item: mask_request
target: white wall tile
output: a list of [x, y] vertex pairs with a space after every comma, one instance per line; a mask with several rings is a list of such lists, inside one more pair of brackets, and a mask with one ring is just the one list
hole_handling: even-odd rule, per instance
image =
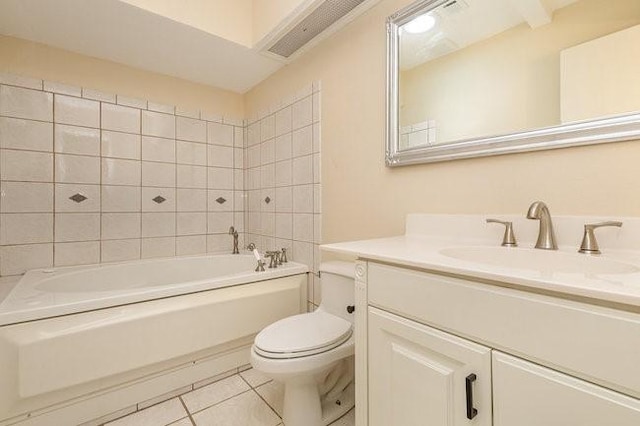
[[275, 162], [275, 139], [270, 140], [266, 141], [261, 144], [261, 163], [262, 165]]
[[237, 169], [243, 169], [244, 167], [244, 149], [240, 148], [234, 148], [234, 165], [233, 167]]
[[233, 126], [228, 125], [219, 123], [214, 123], [210, 122], [208, 125], [208, 143], [221, 145], [228, 146], [234, 146], [234, 130]]
[[148, 109], [153, 111], [170, 114], [175, 114], [175, 106], [165, 104], [157, 103], [149, 101], [148, 104]]
[[201, 115], [199, 110], [182, 106], [176, 106], [175, 113], [178, 116], [196, 119], [200, 119]]
[[233, 148], [215, 145], [208, 145], [208, 166], [212, 167], [226, 167], [233, 168]]
[[58, 123], [95, 128], [100, 127], [100, 103], [96, 101], [74, 97], [61, 95], [54, 95], [54, 121]]
[[293, 246], [292, 255], [291, 259], [297, 262], [302, 263], [306, 265], [311, 269], [313, 269], [314, 262], [313, 255], [313, 244], [308, 242], [293, 241]]
[[142, 159], [148, 161], [175, 162], [176, 158], [176, 142], [174, 139], [158, 138], [156, 137], [142, 136]]
[[314, 213], [321, 213], [322, 211], [322, 192], [321, 185], [319, 184], [314, 184]]
[[196, 213], [177, 213], [177, 235], [203, 235], [207, 233], [207, 213], [203, 212]]
[[25, 181], [32, 181], [49, 182], [53, 181], [53, 154], [47, 153], [23, 151], [7, 150], [3, 149], [0, 153], [0, 177], [2, 180]]
[[313, 152], [315, 153], [319, 153], [321, 149], [321, 127], [320, 123], [314, 123], [312, 127], [313, 127]]
[[250, 168], [259, 167], [261, 164], [261, 145], [255, 145], [247, 149], [247, 167]]
[[308, 126], [297, 130], [293, 132], [292, 137], [292, 156], [297, 157], [312, 154], [313, 150], [313, 137], [312, 126]]
[[168, 138], [175, 138], [175, 118], [173, 115], [160, 113], [149, 111], [142, 111], [142, 135], [153, 136]]
[[271, 188], [275, 186], [275, 164], [271, 163], [272, 164], [266, 164], [261, 167], [261, 184], [262, 188]]
[[88, 99], [105, 102], [116, 103], [116, 95], [96, 90], [83, 88], [82, 91], [82, 97]]
[[[147, 187], [142, 187], [142, 212], [174, 212], [176, 209], [176, 188], [171, 188]], [[152, 199], [159, 197], [164, 198], [164, 201], [160, 200], [157, 202]]]
[[229, 212], [217, 212], [213, 213], [208, 213], [208, 233], [228, 233], [229, 228], [233, 225], [233, 213]]
[[207, 212], [207, 191], [203, 189], [177, 189], [177, 212]]
[[91, 128], [57, 124], [55, 126], [55, 152], [59, 153], [85, 155], [90, 156], [96, 156], [100, 155], [100, 130]]
[[45, 213], [34, 213], [24, 214], [4, 213], [0, 215], [0, 245], [13, 245], [22, 244], [45, 243], [53, 241], [53, 214]]
[[266, 141], [275, 137], [275, 115], [269, 115], [260, 121], [261, 142]]
[[43, 183], [4, 182], [3, 182], [0, 188], [2, 199], [0, 205], [2, 213], [24, 213], [47, 212], [52, 212], [54, 204], [53, 199], [53, 184]]
[[204, 121], [191, 118], [180, 117], [176, 117], [176, 139], [187, 141], [206, 143], [207, 141], [207, 123]]
[[240, 170], [236, 169], [233, 173], [233, 179], [234, 189], [239, 190], [244, 190], [245, 188], [244, 170]]
[[292, 181], [294, 185], [313, 183], [313, 167], [312, 156], [305, 156], [293, 159], [292, 168]]
[[141, 109], [146, 109], [147, 107], [147, 101], [142, 99], [135, 98], [118, 95], [117, 96], [117, 104], [136, 108]]
[[[100, 186], [98, 185], [70, 184], [55, 184], [55, 210], [60, 213], [99, 212], [101, 207]], [[79, 194], [87, 198], [80, 202], [76, 202], [70, 198], [77, 194]]]
[[291, 132], [292, 128], [292, 108], [293, 107], [289, 106], [283, 109], [282, 109], [275, 114], [275, 136], [280, 136], [287, 133]]
[[4, 276], [22, 274], [28, 270], [39, 268], [44, 268], [53, 266], [53, 244], [28, 244], [30, 245], [8, 246], [0, 248], [0, 274]]
[[39, 90], [43, 90], [43, 80], [37, 79], [16, 75], [8, 73], [0, 72], [0, 83], [15, 86], [34, 89]]
[[175, 237], [166, 237], [164, 238], [146, 238], [142, 239], [142, 258], [154, 258], [175, 256], [175, 247], [176, 241]]
[[320, 214], [314, 214], [314, 221], [313, 242], [316, 244], [321, 244], [322, 242], [322, 218]]
[[249, 147], [256, 145], [260, 143], [260, 125], [259, 121], [249, 125], [247, 129], [247, 143]]
[[96, 157], [56, 154], [55, 159], [55, 181], [59, 183], [100, 184], [100, 159]]
[[315, 123], [320, 121], [321, 119], [321, 94], [318, 92], [314, 92], [312, 96], [312, 121]]
[[[54, 266], [66, 266], [77, 265], [96, 264], [100, 262], [100, 241], [93, 241], [89, 242], [55, 243]], [[86, 286], [90, 287], [91, 283], [89, 281]]]
[[177, 163], [184, 164], [207, 166], [207, 145], [200, 143], [181, 141], [176, 141], [176, 155]]
[[275, 216], [276, 220], [276, 224], [275, 235], [277, 238], [290, 239], [292, 238], [293, 226], [293, 215], [289, 213], [276, 213]]
[[141, 239], [128, 239], [126, 240], [117, 240], [101, 241], [101, 262], [115, 262], [140, 259], [141, 255]]
[[134, 186], [116, 186], [102, 185], [102, 212], [137, 212], [141, 211], [141, 188]]
[[53, 139], [52, 124], [50, 123], [28, 120], [0, 117], [0, 148], [19, 149], [42, 151], [51, 152], [53, 148]]
[[234, 170], [226, 168], [208, 167], [208, 189], [234, 189]]
[[63, 213], [55, 215], [55, 242], [91, 241], [100, 239], [100, 213]]
[[298, 241], [302, 241], [313, 242], [313, 230], [314, 232], [313, 214], [301, 214], [293, 213], [293, 239]]
[[271, 237], [275, 235], [275, 227], [276, 225], [275, 214], [270, 212], [262, 212], [262, 221], [261, 230], [264, 236]]
[[102, 131], [102, 156], [106, 157], [126, 159], [134, 159], [139, 160], [141, 157], [141, 139], [140, 135], [108, 131]]
[[2, 85], [0, 88], [0, 115], [4, 116], [52, 122], [53, 120], [53, 95], [49, 93], [27, 89]]
[[102, 184], [111, 185], [126, 185], [139, 186], [141, 183], [141, 162], [133, 160], [115, 159], [104, 158], [102, 161]]
[[102, 238], [104, 240], [116, 239], [137, 238], [141, 236], [141, 213], [103, 213], [101, 218]]
[[245, 129], [242, 127], [234, 127], [234, 146], [237, 148], [245, 148], [245, 139], [244, 141]]
[[276, 161], [280, 161], [290, 159], [292, 156], [292, 133], [288, 133], [280, 136], [275, 140], [275, 157]]
[[224, 253], [228, 254], [232, 252], [233, 244], [231, 235], [225, 234], [213, 234], [207, 235], [207, 253], [217, 253], [219, 254]]
[[[143, 238], [154, 237], [158, 237], [175, 236], [176, 230], [176, 213], [142, 213], [142, 234]], [[144, 255], [144, 241], [143, 243], [143, 257]]]
[[313, 195], [313, 187], [312, 183], [307, 185], [299, 185], [293, 187], [293, 213], [313, 213], [314, 202]]
[[101, 108], [101, 126], [103, 130], [109, 130], [140, 134], [141, 125], [140, 124], [140, 118], [141, 114], [139, 109], [105, 103], [102, 103]]
[[198, 235], [196, 236], [178, 236], [176, 239], [176, 255], [179, 256], [203, 254], [207, 252], [207, 239], [206, 235]]
[[142, 186], [176, 187], [176, 164], [164, 163], [148, 162], [144, 161], [142, 164]]
[[320, 183], [321, 181], [321, 154], [318, 153], [313, 155], [313, 182], [316, 183]]
[[207, 188], [207, 167], [200, 166], [178, 165], [177, 168], [177, 187], [182, 188]]
[[293, 130], [295, 130], [312, 124], [312, 101], [311, 97], [306, 97], [292, 105], [292, 122]]
[[80, 97], [82, 92], [81, 88], [77, 86], [68, 85], [63, 83], [47, 81], [45, 79], [43, 87], [44, 91], [52, 92], [60, 94], [73, 96]]
[[276, 201], [275, 212], [292, 212], [293, 208], [292, 193], [292, 187], [283, 187], [281, 188], [276, 188], [275, 192], [276, 194]]
[[287, 160], [275, 163], [275, 186], [278, 187], [284, 186], [288, 186], [292, 184], [292, 160]]

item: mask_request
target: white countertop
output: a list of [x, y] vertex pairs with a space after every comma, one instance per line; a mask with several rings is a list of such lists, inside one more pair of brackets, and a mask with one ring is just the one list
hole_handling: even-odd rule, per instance
[[[602, 218], [562, 217], [556, 220], [559, 252], [550, 252], [533, 249], [533, 236], [537, 235], [537, 222], [522, 220], [518, 217], [498, 216], [513, 221], [517, 238], [520, 230], [523, 237], [516, 248], [500, 248], [502, 228], [485, 224], [483, 219], [497, 216], [409, 215], [407, 219], [407, 232], [404, 236], [322, 245], [322, 250], [378, 261], [432, 271], [497, 282], [535, 291], [544, 291], [600, 301], [640, 307], [640, 250], [631, 249], [635, 242], [636, 233], [640, 245], [640, 219], [624, 217], [625, 226], [620, 230], [610, 231], [607, 237], [603, 232], [600, 246], [604, 254], [597, 256], [578, 254], [577, 249], [582, 236], [581, 229], [584, 224], [606, 219]], [[560, 256], [581, 263], [614, 261], [626, 265], [624, 273], [586, 272], [579, 269], [555, 270], [553, 266], [538, 268], [527, 268], [520, 265], [499, 265], [500, 261], [492, 264], [453, 258], [442, 253], [454, 247], [488, 247], [499, 257], [504, 251], [521, 250], [525, 257], [529, 255], [526, 251], [533, 251], [533, 255]], [[454, 235], [459, 230], [465, 230], [465, 239]]]

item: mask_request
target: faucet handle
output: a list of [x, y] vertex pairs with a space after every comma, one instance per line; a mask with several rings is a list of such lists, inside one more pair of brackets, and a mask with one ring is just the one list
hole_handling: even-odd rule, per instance
[[579, 251], [580, 253], [589, 254], [601, 254], [597, 241], [595, 237], [594, 230], [597, 228], [611, 226], [620, 227], [624, 224], [619, 221], [606, 221], [592, 224], [584, 224], [584, 233], [582, 242]]
[[504, 221], [496, 219], [490, 218], [486, 219], [486, 223], [496, 223], [501, 224], [505, 226], [505, 231], [503, 236], [503, 240], [501, 245], [505, 247], [516, 247], [517, 245], [512, 223], [511, 221]]

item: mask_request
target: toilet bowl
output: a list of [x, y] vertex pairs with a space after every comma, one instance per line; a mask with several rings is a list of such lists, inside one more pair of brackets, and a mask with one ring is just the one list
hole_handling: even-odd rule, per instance
[[354, 406], [354, 272], [354, 264], [345, 262], [328, 262], [320, 265], [320, 274], [322, 302], [315, 312], [288, 317], [269, 325], [256, 336], [251, 352], [251, 363], [254, 368], [284, 385], [283, 419], [286, 426], [325, 426], [339, 418]]

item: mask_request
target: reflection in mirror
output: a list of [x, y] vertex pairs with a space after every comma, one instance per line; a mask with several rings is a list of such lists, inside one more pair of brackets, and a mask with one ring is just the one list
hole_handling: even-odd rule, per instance
[[640, 0], [451, 0], [447, 1], [425, 1], [423, 7], [399, 24], [397, 52], [397, 151], [448, 145], [458, 141], [504, 135], [581, 121], [640, 112]]

